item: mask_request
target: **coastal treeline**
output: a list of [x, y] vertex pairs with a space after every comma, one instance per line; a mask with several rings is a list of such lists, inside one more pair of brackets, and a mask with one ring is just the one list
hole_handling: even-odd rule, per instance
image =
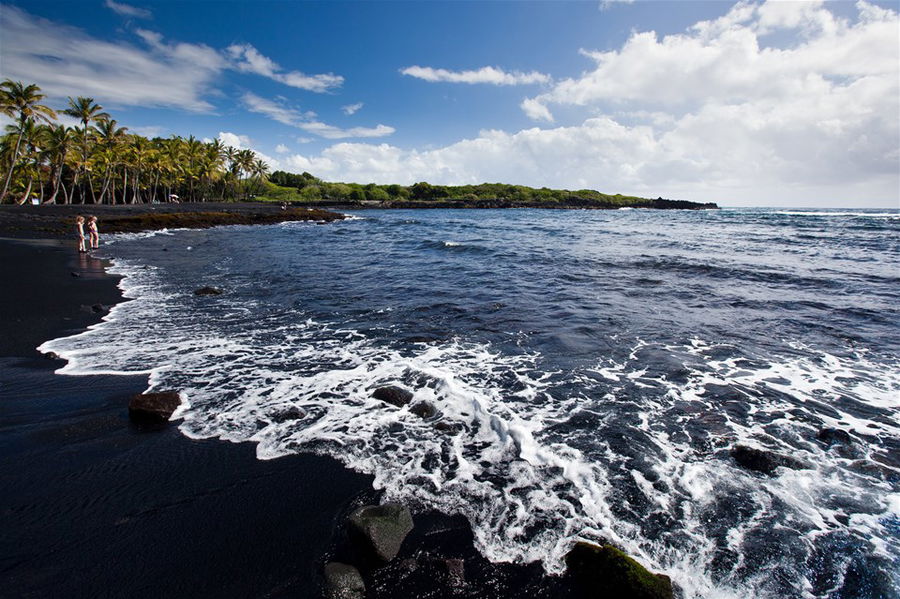
[[456, 186], [434, 185], [422, 181], [409, 186], [326, 182], [306, 172], [298, 174], [275, 170], [269, 177], [269, 183], [263, 193], [265, 197], [279, 201], [301, 201], [316, 202], [329, 201], [352, 204], [406, 205], [414, 206], [429, 205], [459, 205], [463, 206], [494, 205], [523, 205], [572, 207], [581, 205], [593, 207], [643, 207], [661, 201], [632, 196], [611, 195], [588, 189], [574, 191], [495, 183]]
[[[0, 171], [2, 175], [0, 203], [21, 203], [30, 202], [69, 204], [126, 204], [162, 202], [178, 199], [182, 201], [218, 201], [246, 199], [264, 190], [270, 167], [251, 150], [229, 147], [217, 140], [205, 142], [192, 137], [148, 138], [134, 133], [122, 126], [90, 97], [69, 97], [67, 106], [55, 109], [44, 104], [45, 96], [38, 86], [8, 79], [0, 83], [0, 112], [13, 120], [0, 139]], [[57, 122], [60, 114], [76, 119], [81, 125], [70, 127]]]

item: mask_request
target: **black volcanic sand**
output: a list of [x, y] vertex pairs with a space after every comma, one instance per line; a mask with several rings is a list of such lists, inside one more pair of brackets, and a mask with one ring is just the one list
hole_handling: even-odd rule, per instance
[[[333, 559], [353, 561], [354, 549], [347, 541], [344, 521], [356, 506], [380, 502], [371, 477], [349, 471], [332, 459], [310, 455], [293, 455], [269, 461], [257, 460], [254, 445], [187, 439], [172, 424], [142, 429], [128, 422], [127, 398], [146, 389], [146, 376], [67, 376], [53, 374], [64, 362], [41, 355], [33, 349], [44, 340], [77, 332], [101, 319], [104, 308], [121, 300], [115, 277], [104, 274], [102, 261], [76, 253], [72, 240], [10, 240], [9, 230], [0, 225], [0, 259], [2, 331], [0, 338], [0, 587], [4, 597], [321, 597], [323, 563]], [[471, 530], [462, 518], [414, 512], [416, 526], [396, 559], [386, 567], [366, 573], [369, 598], [432, 597], [571, 597], [566, 580], [544, 577], [538, 564], [519, 566], [490, 564], [473, 549]], [[461, 559], [464, 581], [451, 574], [447, 559]]]

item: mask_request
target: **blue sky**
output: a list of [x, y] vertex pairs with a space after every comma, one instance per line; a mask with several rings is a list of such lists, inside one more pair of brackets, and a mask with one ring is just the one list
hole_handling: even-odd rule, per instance
[[0, 4], [0, 76], [39, 84], [58, 108], [68, 95], [91, 95], [121, 123], [144, 135], [194, 135], [256, 150], [275, 168], [309, 172], [329, 180], [411, 183], [420, 180], [449, 184], [495, 181], [719, 202], [723, 205], [900, 206], [900, 33], [896, 3], [862, 2], [244, 2], [125, 2], [101, 1], [17, 2]]

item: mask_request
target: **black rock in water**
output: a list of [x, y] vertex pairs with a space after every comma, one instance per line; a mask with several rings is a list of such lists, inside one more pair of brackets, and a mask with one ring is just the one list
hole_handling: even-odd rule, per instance
[[412, 393], [406, 390], [396, 386], [387, 386], [376, 389], [373, 393], [371, 397], [398, 407], [402, 407], [410, 403], [413, 397]]
[[397, 503], [389, 503], [378, 506], [363, 506], [354, 511], [349, 518], [350, 529], [363, 539], [369, 550], [382, 562], [388, 562], [394, 558], [399, 551], [403, 541], [413, 528], [413, 521], [409, 509]]
[[180, 395], [176, 392], [167, 391], [163, 392], [139, 394], [132, 397], [129, 403], [129, 415], [132, 420], [139, 422], [164, 422], [168, 420], [181, 403]]
[[566, 556], [567, 574], [573, 581], [577, 597], [603, 597], [627, 599], [673, 599], [673, 588], [669, 576], [651, 573], [636, 561], [621, 551], [610, 546], [599, 546], [584, 542], [578, 542]]
[[325, 591], [325, 595], [327, 599], [363, 599], [365, 596], [365, 585], [362, 577], [359, 571], [353, 566], [337, 562], [328, 562], [324, 568], [324, 573], [326, 582]]
[[817, 434], [816, 438], [829, 446], [837, 444], [844, 445], [849, 445], [853, 442], [849, 433], [845, 430], [834, 428], [822, 428]]
[[205, 286], [195, 290], [193, 294], [200, 296], [215, 295], [219, 295], [224, 294], [222, 290], [218, 288], [210, 286]]
[[781, 455], [776, 453], [740, 445], [732, 448], [731, 455], [740, 466], [746, 469], [769, 475], [773, 475], [778, 467], [784, 467], [794, 469], [803, 469], [809, 466], [796, 459]]
[[430, 402], [422, 401], [410, 406], [409, 410], [410, 412], [419, 416], [424, 419], [429, 419], [433, 417], [438, 413], [436, 409]]

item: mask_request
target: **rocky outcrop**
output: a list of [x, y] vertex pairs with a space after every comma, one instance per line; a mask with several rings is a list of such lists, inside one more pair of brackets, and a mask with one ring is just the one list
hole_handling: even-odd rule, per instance
[[349, 519], [350, 530], [356, 535], [370, 552], [382, 562], [388, 562], [394, 558], [399, 551], [403, 541], [413, 528], [413, 521], [409, 509], [399, 504], [393, 503], [389, 503], [377, 506], [364, 506], [359, 508], [352, 513]]
[[652, 573], [622, 551], [610, 546], [599, 546], [585, 542], [578, 542], [566, 556], [567, 575], [572, 578], [577, 597], [603, 597], [627, 599], [672, 599], [673, 595], [672, 583], [668, 576]]
[[739, 445], [732, 448], [730, 454], [739, 465], [745, 469], [769, 475], [773, 475], [778, 467], [784, 467], [792, 469], [803, 469], [809, 466], [799, 460], [769, 451]]
[[324, 574], [326, 583], [325, 590], [325, 595], [326, 599], [363, 599], [365, 595], [365, 586], [364, 581], [359, 571], [354, 567], [350, 565], [338, 562], [328, 562], [324, 568]]
[[413, 394], [405, 389], [395, 386], [385, 386], [377, 389], [373, 392], [372, 397], [379, 400], [397, 407], [403, 407], [410, 403], [413, 398]]
[[181, 403], [179, 393], [171, 391], [139, 394], [132, 397], [129, 402], [129, 417], [136, 422], [166, 422]]
[[209, 286], [205, 286], [194, 290], [194, 295], [200, 296], [219, 295], [223, 294], [223, 290], [215, 287]]

